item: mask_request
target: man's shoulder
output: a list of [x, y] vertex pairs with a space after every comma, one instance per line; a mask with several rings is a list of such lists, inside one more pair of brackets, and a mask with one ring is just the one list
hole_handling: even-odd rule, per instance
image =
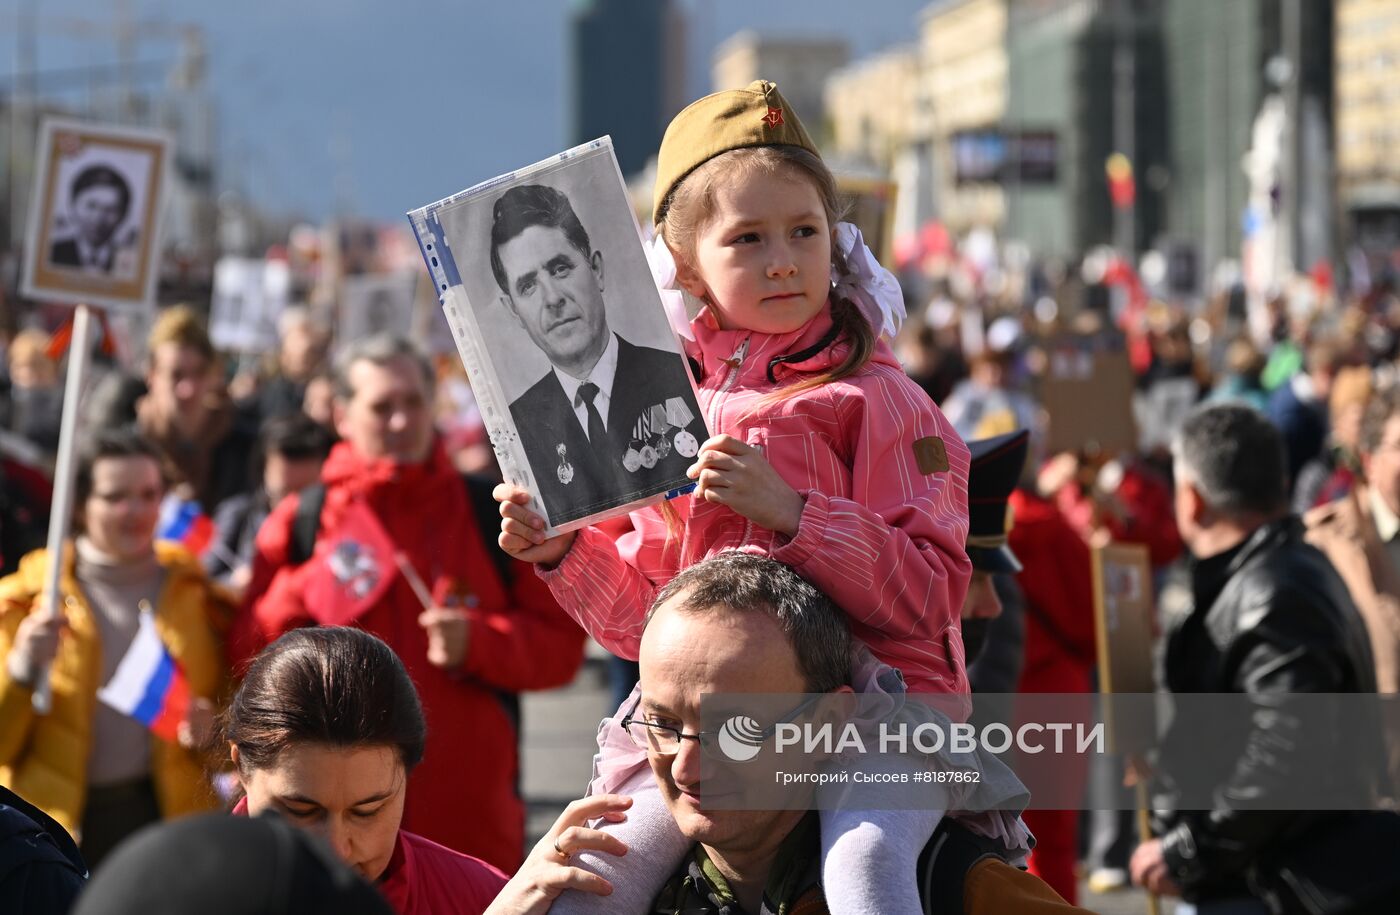
[[510, 403], [509, 407], [519, 423], [522, 413], [557, 406], [561, 404], [567, 406], [562, 389], [552, 369], [544, 374], [539, 380]]
[[676, 352], [633, 344], [621, 336], [616, 335], [619, 342], [618, 373], [622, 373], [625, 365], [630, 370], [651, 374], [660, 374], [666, 372], [681, 374], [684, 362], [682, 357]]
[[77, 264], [79, 257], [76, 239], [69, 238], [55, 241], [51, 247], [50, 260], [57, 263], [70, 264]]
[[1207, 623], [1218, 639], [1231, 640], [1238, 637], [1306, 638], [1312, 644], [1345, 643], [1355, 610], [1345, 584], [1325, 554], [1316, 547], [1290, 534], [1280, 542], [1250, 558], [1234, 574], [1211, 609]]

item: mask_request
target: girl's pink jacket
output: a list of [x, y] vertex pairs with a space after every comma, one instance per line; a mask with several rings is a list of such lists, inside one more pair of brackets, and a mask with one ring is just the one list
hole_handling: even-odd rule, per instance
[[[791, 539], [753, 524], [727, 507], [682, 496], [672, 501], [684, 528], [671, 536], [658, 506], [631, 513], [634, 530], [616, 540], [594, 527], [580, 530], [570, 551], [553, 571], [536, 568], [562, 606], [607, 649], [622, 657], [637, 658], [644, 616], [657, 590], [684, 568], [721, 551], [736, 548], [769, 556], [790, 566], [830, 596], [849, 616], [855, 633], [880, 660], [903, 671], [910, 692], [968, 693], [958, 618], [972, 568], [965, 553], [969, 451], [937, 406], [905, 375], [885, 341], [879, 342], [874, 356], [856, 375], [791, 396], [765, 401], [779, 385], [838, 365], [849, 349], [844, 342], [819, 347], [833, 325], [827, 309], [799, 330], [781, 336], [720, 329], [706, 310], [691, 323], [697, 340], [687, 348], [700, 365], [699, 399], [712, 434], [726, 433], [760, 449], [784, 480], [806, 498], [796, 537]], [[771, 359], [797, 354], [802, 360], [772, 365]]]

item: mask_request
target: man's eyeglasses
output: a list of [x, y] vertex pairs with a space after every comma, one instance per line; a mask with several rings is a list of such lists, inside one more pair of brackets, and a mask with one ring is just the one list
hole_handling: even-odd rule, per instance
[[[683, 740], [694, 740], [705, 753], [713, 759], [726, 762], [731, 760], [717, 746], [718, 733], [706, 731], [689, 734], [682, 732], [679, 728], [637, 719], [634, 716], [641, 701], [640, 695], [621, 720], [622, 726], [637, 747], [662, 756], [673, 756], [678, 754]], [[822, 696], [813, 696], [800, 704], [778, 722], [760, 731], [760, 740], [765, 743], [774, 735], [779, 724], [791, 723]]]

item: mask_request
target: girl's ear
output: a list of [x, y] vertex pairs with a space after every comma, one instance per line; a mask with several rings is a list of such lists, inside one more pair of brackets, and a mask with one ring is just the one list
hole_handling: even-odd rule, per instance
[[698, 273], [687, 260], [677, 257], [673, 254], [676, 266], [676, 278], [681, 288], [695, 298], [707, 301], [707, 288]]

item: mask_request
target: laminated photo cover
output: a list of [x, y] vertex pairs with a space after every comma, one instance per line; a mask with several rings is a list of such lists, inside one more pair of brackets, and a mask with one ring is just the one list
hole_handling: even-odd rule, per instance
[[448, 324], [471, 383], [505, 480], [531, 492], [530, 508], [546, 519], [550, 534], [569, 531], [640, 506], [689, 492], [695, 485], [685, 474], [709, 433], [679, 339], [666, 316], [609, 138], [603, 138], [477, 185], [408, 214]]

